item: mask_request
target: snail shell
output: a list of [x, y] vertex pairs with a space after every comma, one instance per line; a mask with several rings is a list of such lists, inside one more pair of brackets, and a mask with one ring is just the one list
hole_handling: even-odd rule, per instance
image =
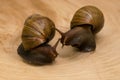
[[42, 44], [47, 43], [54, 37], [55, 33], [55, 25], [52, 21], [52, 20], [49, 19], [49, 18], [41, 16], [42, 15], [36, 14], [31, 15], [29, 18], [27, 18], [24, 24], [24, 26], [22, 34], [22, 43], [25, 49], [25, 50], [29, 50], [38, 46]]
[[74, 15], [72, 20], [71, 23], [71, 29], [77, 26], [81, 26], [82, 28], [82, 25], [90, 25], [91, 27], [91, 29], [92, 33], [96, 33], [100, 31], [103, 27], [104, 23], [104, 17], [102, 12], [97, 8], [93, 6], [85, 6], [76, 11], [75, 15]]

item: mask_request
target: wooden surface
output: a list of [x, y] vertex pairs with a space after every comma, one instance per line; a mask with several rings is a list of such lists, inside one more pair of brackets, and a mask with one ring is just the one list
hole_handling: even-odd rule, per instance
[[[120, 80], [120, 1], [118, 0], [0, 0], [0, 80]], [[93, 5], [99, 8], [104, 13], [105, 19], [105, 23], [104, 27], [101, 32], [97, 34], [96, 39], [97, 46], [96, 51], [87, 53], [79, 52], [75, 51], [75, 49], [71, 47], [65, 47], [62, 49], [60, 43], [57, 49], [60, 55], [56, 58], [56, 60], [53, 64], [45, 66], [33, 66], [25, 63], [17, 53], [16, 49], [21, 42], [21, 33], [25, 19], [30, 15], [36, 13], [46, 16], [53, 20], [55, 23], [56, 27], [60, 29], [65, 32], [65, 31], [69, 30], [70, 22], [72, 18], [72, 17], [76, 10], [85, 5]], [[50, 43], [52, 46], [54, 43], [60, 36], [57, 32], [54, 38]]]

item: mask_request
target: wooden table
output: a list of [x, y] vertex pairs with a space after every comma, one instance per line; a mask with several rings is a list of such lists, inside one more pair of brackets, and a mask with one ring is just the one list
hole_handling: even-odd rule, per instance
[[[118, 0], [0, 0], [0, 53], [0, 80], [120, 80], [120, 1]], [[52, 20], [53, 20], [57, 28], [63, 30], [61, 31], [65, 32], [69, 30], [70, 22], [76, 10], [85, 5], [93, 5], [97, 7], [104, 13], [105, 19], [105, 24], [103, 29], [96, 35], [96, 39], [97, 47], [95, 51], [86, 53], [82, 52], [75, 51], [75, 49], [71, 47], [65, 47], [62, 49], [60, 43], [57, 49], [60, 55], [56, 58], [56, 60], [53, 64], [44, 66], [33, 66], [26, 63], [25, 63], [17, 53], [16, 49], [21, 42], [21, 34], [23, 27], [24, 22], [26, 18], [32, 14], [33, 14], [37, 13], [48, 17]], [[56, 32], [56, 34], [54, 38], [50, 43], [52, 46], [56, 40], [60, 37], [60, 34]]]

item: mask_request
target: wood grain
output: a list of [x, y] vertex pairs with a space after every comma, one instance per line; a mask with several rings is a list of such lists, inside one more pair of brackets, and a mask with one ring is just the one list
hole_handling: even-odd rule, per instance
[[[0, 53], [0, 80], [120, 80], [120, 44], [119, 46], [120, 40], [120, 25], [119, 27], [120, 21], [120, 1], [118, 0], [0, 0]], [[24, 62], [22, 60], [18, 55], [16, 50], [18, 46], [21, 42], [21, 34], [24, 22], [27, 17], [32, 14], [37, 13], [48, 17], [54, 21], [57, 28], [58, 28], [65, 32], [65, 31], [69, 30], [70, 22], [72, 18], [72, 17], [76, 10], [85, 5], [93, 5], [101, 9], [104, 14], [105, 18], [105, 23], [104, 27], [101, 32], [97, 34], [96, 39], [97, 46], [96, 51], [87, 53], [79, 52], [75, 51], [75, 49], [70, 47], [64, 47], [62, 50], [61, 45], [61, 43], [58, 47], [57, 50], [60, 54], [54, 63], [50, 65], [44, 66], [34, 66], [27, 64]], [[54, 38], [50, 43], [52, 45], [54, 44], [54, 40], [55, 42], [60, 36], [57, 32]], [[95, 54], [90, 54], [93, 53]]]

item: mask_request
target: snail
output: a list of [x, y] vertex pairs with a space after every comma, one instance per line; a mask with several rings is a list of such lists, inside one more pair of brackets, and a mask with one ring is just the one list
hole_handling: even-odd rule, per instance
[[34, 14], [32, 15], [25, 20], [24, 27], [22, 33], [22, 42], [19, 46], [17, 50], [18, 54], [27, 62], [31, 64], [40, 65], [48, 64], [53, 62], [57, 56], [58, 54], [56, 50], [56, 48], [58, 44], [59, 40], [57, 41], [53, 47], [48, 44], [49, 41], [52, 40], [55, 34], [55, 26], [53, 22], [49, 18], [42, 16], [38, 14]]
[[72, 45], [70, 46], [78, 48], [81, 51], [89, 52], [90, 51], [94, 51], [96, 49], [95, 34], [99, 32], [103, 27], [104, 23], [104, 18], [103, 14], [99, 9], [94, 6], [85, 6], [77, 10], [73, 17], [71, 21], [70, 29], [71, 27], [71, 29], [64, 33], [60, 31], [60, 30], [56, 28], [56, 30], [60, 33], [62, 37], [61, 38], [61, 42], [63, 46], [66, 45]]

